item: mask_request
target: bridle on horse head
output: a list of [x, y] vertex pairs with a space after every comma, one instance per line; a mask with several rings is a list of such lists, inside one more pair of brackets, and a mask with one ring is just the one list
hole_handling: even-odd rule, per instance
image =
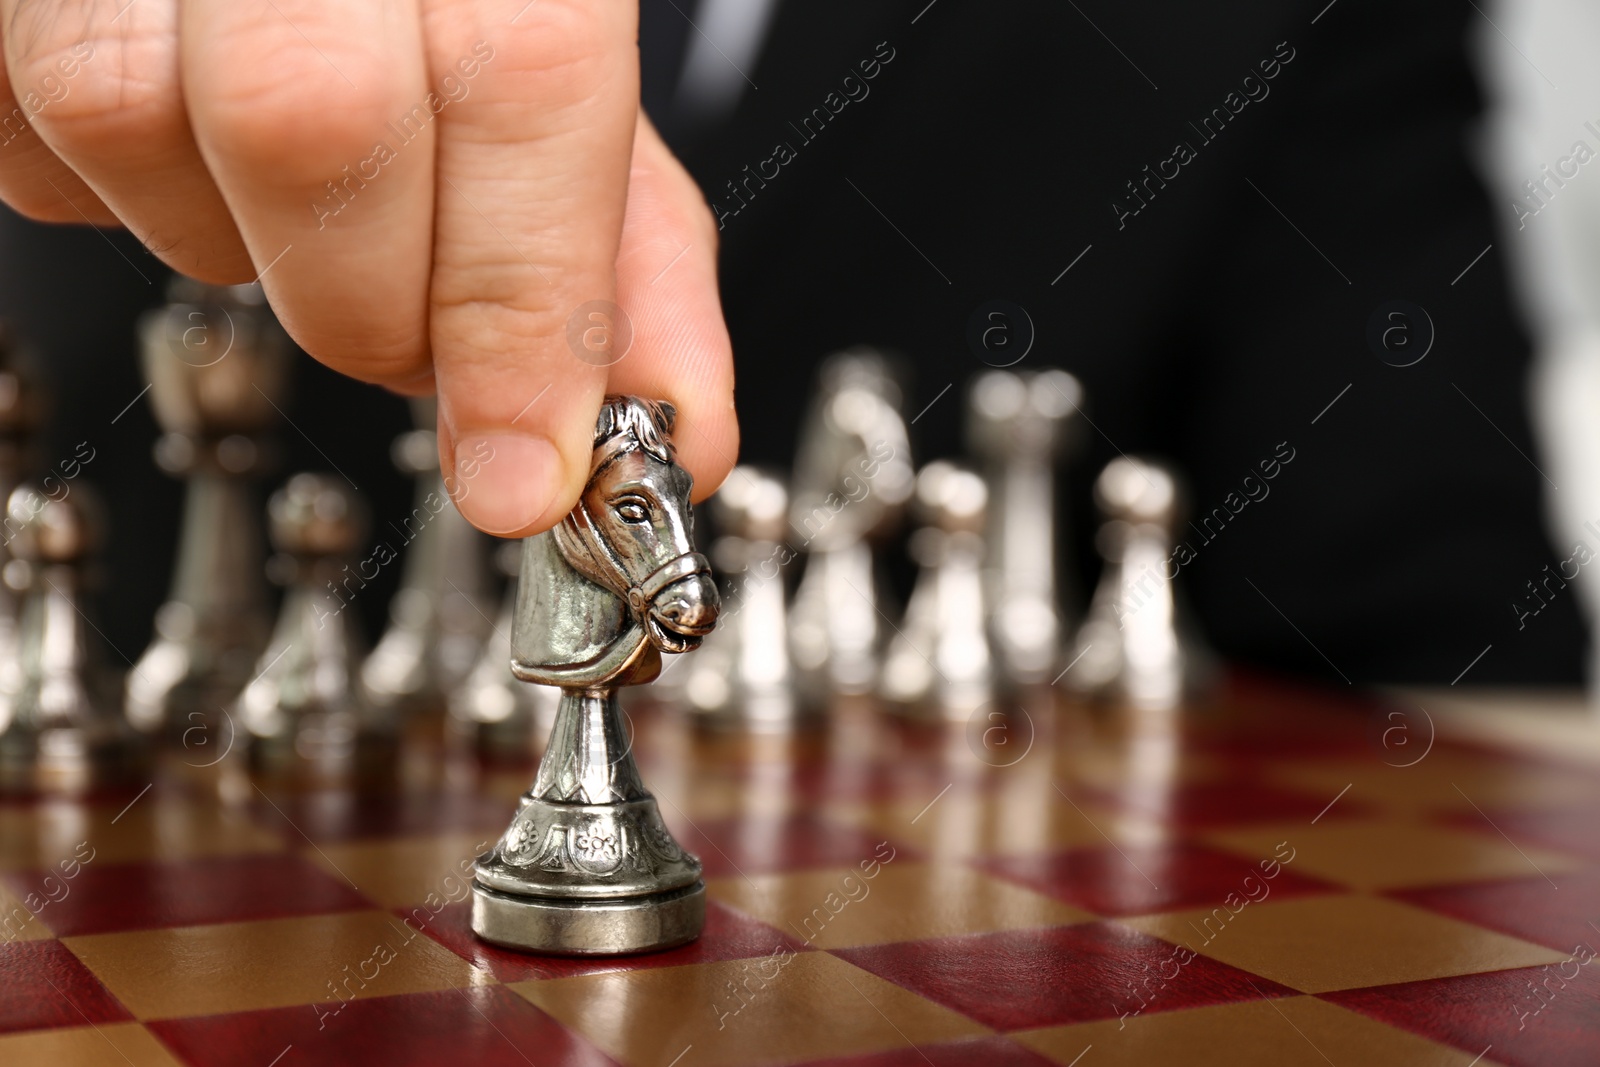
[[[712, 576], [710, 562], [704, 554], [692, 550], [677, 556], [663, 564], [636, 584], [626, 585], [627, 572], [620, 555], [608, 541], [592, 517], [585, 501], [581, 497], [576, 507], [553, 531], [556, 543], [571, 566], [586, 578], [617, 595], [627, 603], [637, 619], [642, 622], [656, 597], [675, 582], [696, 575]], [[591, 482], [600, 469], [623, 452], [635, 450], [626, 446], [597, 455], [590, 477]]]

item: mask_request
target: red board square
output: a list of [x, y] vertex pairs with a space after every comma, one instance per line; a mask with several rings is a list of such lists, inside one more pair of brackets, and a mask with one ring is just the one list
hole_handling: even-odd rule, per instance
[[[1153, 816], [1170, 826], [1192, 829], [1304, 818], [1308, 821], [1321, 813], [1327, 805], [1326, 800], [1284, 790], [1255, 782], [1236, 780], [1232, 781], [1173, 784], [1169, 786], [1090, 791], [1098, 802], [1120, 810]], [[1370, 810], [1352, 801], [1340, 804], [1338, 818], [1363, 814]]]
[[[49, 904], [47, 915], [51, 928], [60, 936], [163, 927], [257, 920], [370, 908], [373, 904], [342, 881], [293, 854], [273, 854], [110, 865], [84, 866], [74, 880], [59, 883], [67, 894]], [[41, 875], [22, 873], [4, 877], [18, 893], [41, 892]]]
[[1293, 990], [1206, 957], [1191, 954], [1186, 963], [1176, 963], [1173, 944], [1108, 921], [1061, 927], [1019, 930], [834, 950], [834, 955], [996, 1029], [1010, 1031], [1111, 1018], [1134, 1011], [1165, 1011], [1295, 994]]
[[1552, 876], [1556, 888], [1542, 877], [1400, 890], [1389, 893], [1391, 897], [1568, 953], [1579, 943], [1600, 945], [1600, 931], [1590, 924], [1600, 915], [1600, 868], [1576, 872], [1563, 872]]
[[621, 957], [567, 958], [520, 953], [491, 945], [476, 937], [470, 927], [470, 901], [446, 906], [424, 931], [458, 955], [480, 968], [488, 969], [502, 982], [557, 978], [611, 971], [637, 970], [739, 959], [751, 959], [772, 954], [781, 947], [793, 951], [809, 951], [809, 947], [758, 921], [708, 899], [705, 929], [696, 941], [672, 950]]
[[462, 830], [489, 830], [496, 836], [510, 823], [515, 803], [484, 794], [455, 791], [378, 792], [343, 790], [321, 790], [302, 793], [285, 793], [270, 797], [258, 793], [251, 807], [252, 818], [262, 827], [282, 833], [296, 845], [307, 839], [320, 842], [431, 834]]
[[[757, 816], [702, 821], [681, 827], [669, 817], [680, 844], [700, 858], [707, 878], [788, 871], [810, 868], [852, 866], [872, 856], [884, 838], [863, 829], [826, 820], [809, 812], [783, 816]], [[897, 845], [898, 855], [909, 856], [913, 851]]]
[[936, 1044], [919, 1044], [915, 1047], [805, 1062], [793, 1067], [972, 1067], [975, 1063], [987, 1067], [1053, 1067], [1054, 1062], [1004, 1037], [995, 1036], [966, 1041]]
[[127, 1021], [134, 1018], [95, 976], [62, 943], [49, 939], [0, 944], [0, 1033]]
[[526, 1067], [530, 1063], [568, 1067], [615, 1067], [614, 1062], [579, 1036], [501, 986], [350, 1000], [337, 1015], [322, 1016], [328, 1008], [309, 1005], [145, 1023], [163, 1042], [194, 1067], [234, 1067], [239, 1064], [306, 1063], [378, 1063], [390, 1067], [437, 1067], [442, 1064], [469, 1064], [473, 1067]]
[[[1516, 1067], [1594, 1067], [1600, 1056], [1600, 961], [1473, 974], [1322, 994], [1322, 998], [1386, 1023], [1456, 1047], [1473, 1056], [1491, 1049], [1490, 1059]], [[1564, 983], [1559, 971], [1571, 974], [1576, 967], [1577, 975]]]
[[1479, 812], [1465, 813], [1452, 817], [1449, 821], [1461, 827], [1508, 839], [1518, 846], [1535, 845], [1547, 847], [1600, 861], [1600, 822], [1592, 808], [1543, 811], [1489, 811], [1486, 816]]
[[[1234, 855], [1189, 844], [1175, 843], [1135, 848], [1092, 847], [1041, 856], [998, 857], [982, 861], [983, 868], [1099, 915], [1119, 917], [1154, 913], [1222, 903], [1230, 892], [1243, 892], [1241, 887], [1247, 875], [1262, 881], [1258, 864]], [[1285, 899], [1330, 891], [1334, 886], [1282, 867], [1275, 878], [1264, 882], [1270, 889], [1269, 899]]]

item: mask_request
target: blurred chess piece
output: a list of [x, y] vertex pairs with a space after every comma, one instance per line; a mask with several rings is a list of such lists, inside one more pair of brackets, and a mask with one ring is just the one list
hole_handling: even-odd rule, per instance
[[342, 482], [328, 475], [296, 474], [268, 503], [269, 532], [276, 554], [270, 570], [287, 588], [277, 622], [257, 672], [237, 700], [237, 726], [252, 768], [338, 779], [385, 763], [391, 755], [396, 724], [391, 710], [372, 707], [359, 683], [362, 643], [353, 601], [362, 583], [346, 563], [366, 534], [364, 507]]
[[996, 696], [996, 665], [985, 624], [988, 617], [982, 568], [984, 557], [983, 529], [989, 500], [985, 482], [977, 474], [942, 460], [926, 464], [916, 478], [915, 511], [921, 524], [911, 538], [911, 552], [920, 569], [901, 627], [888, 646], [880, 688], [883, 696], [928, 717], [964, 720]]
[[450, 696], [449, 736], [485, 757], [515, 760], [534, 756], [552, 728], [560, 696], [559, 688], [522, 682], [511, 671], [511, 634], [514, 623], [519, 569], [522, 550], [520, 542], [502, 542], [493, 554], [496, 565], [509, 581], [502, 606], [477, 664]]
[[786, 732], [798, 725], [800, 706], [793, 686], [786, 627], [786, 598], [781, 570], [788, 550], [783, 543], [788, 516], [788, 495], [783, 483], [771, 474], [749, 467], [737, 467], [710, 502], [712, 517], [721, 535], [712, 545], [711, 560], [726, 582], [718, 628], [689, 662], [683, 688], [685, 701], [705, 725], [763, 732]]
[[1060, 607], [1063, 592], [1057, 562], [1068, 555], [1058, 535], [1055, 502], [1056, 463], [1071, 446], [1078, 430], [1082, 389], [1077, 379], [1063, 370], [1052, 369], [1030, 374], [995, 369], [978, 376], [969, 393], [968, 437], [971, 450], [985, 461], [985, 476], [994, 499], [986, 534], [991, 634], [1001, 677], [1010, 686], [1048, 684], [1058, 672], [1068, 625]]
[[170, 304], [147, 313], [141, 321], [142, 363], [156, 417], [165, 432], [154, 447], [157, 465], [186, 483], [184, 510], [173, 580], [167, 599], [154, 617], [155, 638], [126, 680], [126, 716], [138, 730], [184, 741], [226, 737], [222, 711], [245, 686], [270, 629], [270, 599], [264, 576], [257, 478], [267, 463], [265, 433], [281, 418], [277, 405], [285, 393], [292, 349], [256, 284], [217, 288], [177, 275], [169, 287]]
[[886, 357], [870, 349], [854, 348], [830, 357], [820, 369], [820, 392], [804, 421], [795, 462], [789, 532], [808, 557], [789, 616], [792, 661], [806, 702], [824, 703], [831, 692], [866, 693], [875, 686], [878, 670], [882, 600], [874, 557], [874, 542], [884, 540], [897, 526], [914, 481], [907, 430], [900, 413], [901, 391]]
[[1095, 482], [1095, 499], [1103, 518], [1096, 542], [1105, 567], [1074, 648], [1072, 664], [1064, 677], [1070, 689], [1142, 709], [1172, 709], [1204, 681], [1210, 657], [1182, 619], [1173, 585], [1176, 569], [1171, 562], [1175, 528], [1184, 506], [1177, 479], [1168, 469], [1150, 461], [1124, 457], [1111, 461]]
[[138, 744], [121, 714], [110, 681], [95, 654], [96, 646], [80, 603], [84, 570], [101, 538], [98, 512], [84, 487], [61, 484], [59, 495], [49, 496], [33, 485], [20, 486], [9, 497], [5, 526], [14, 558], [4, 567], [7, 584], [25, 592], [19, 628], [20, 669], [0, 696], [0, 789], [10, 792], [76, 793], [128, 780], [137, 765]]
[[462, 517], [452, 501], [439, 468], [436, 432], [436, 401], [431, 397], [411, 401], [417, 428], [396, 438], [392, 452], [396, 467], [417, 479], [414, 509], [399, 525], [406, 542], [400, 587], [391, 601], [389, 625], [363, 666], [362, 680], [370, 699], [377, 705], [395, 708], [404, 719], [416, 712], [443, 712], [451, 695], [478, 662], [493, 618], [483, 536]]
[[[0, 502], [5, 502], [22, 483], [33, 461], [32, 451], [35, 436], [43, 419], [46, 404], [34, 377], [25, 371], [20, 356], [7, 337], [0, 335]], [[17, 630], [22, 599], [8, 584], [0, 581], [0, 689], [13, 688], [20, 666]], [[11, 537], [9, 529], [0, 541], [0, 573], [11, 559]]]

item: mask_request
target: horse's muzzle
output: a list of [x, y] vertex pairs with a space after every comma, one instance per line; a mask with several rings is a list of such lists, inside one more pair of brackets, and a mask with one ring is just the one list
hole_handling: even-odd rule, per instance
[[676, 653], [688, 651], [698, 646], [703, 638], [714, 629], [720, 607], [720, 599], [715, 582], [706, 573], [695, 573], [680, 579], [663, 588], [650, 604], [646, 619], [646, 627], [652, 641], [662, 652]]

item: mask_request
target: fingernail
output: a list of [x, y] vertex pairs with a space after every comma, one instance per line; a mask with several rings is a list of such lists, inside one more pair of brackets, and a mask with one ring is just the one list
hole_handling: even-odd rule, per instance
[[506, 535], [518, 532], [538, 521], [550, 506], [561, 483], [561, 457], [552, 443], [544, 437], [509, 434], [469, 436], [456, 442], [453, 485], [447, 486], [462, 515], [478, 528], [491, 534]]

